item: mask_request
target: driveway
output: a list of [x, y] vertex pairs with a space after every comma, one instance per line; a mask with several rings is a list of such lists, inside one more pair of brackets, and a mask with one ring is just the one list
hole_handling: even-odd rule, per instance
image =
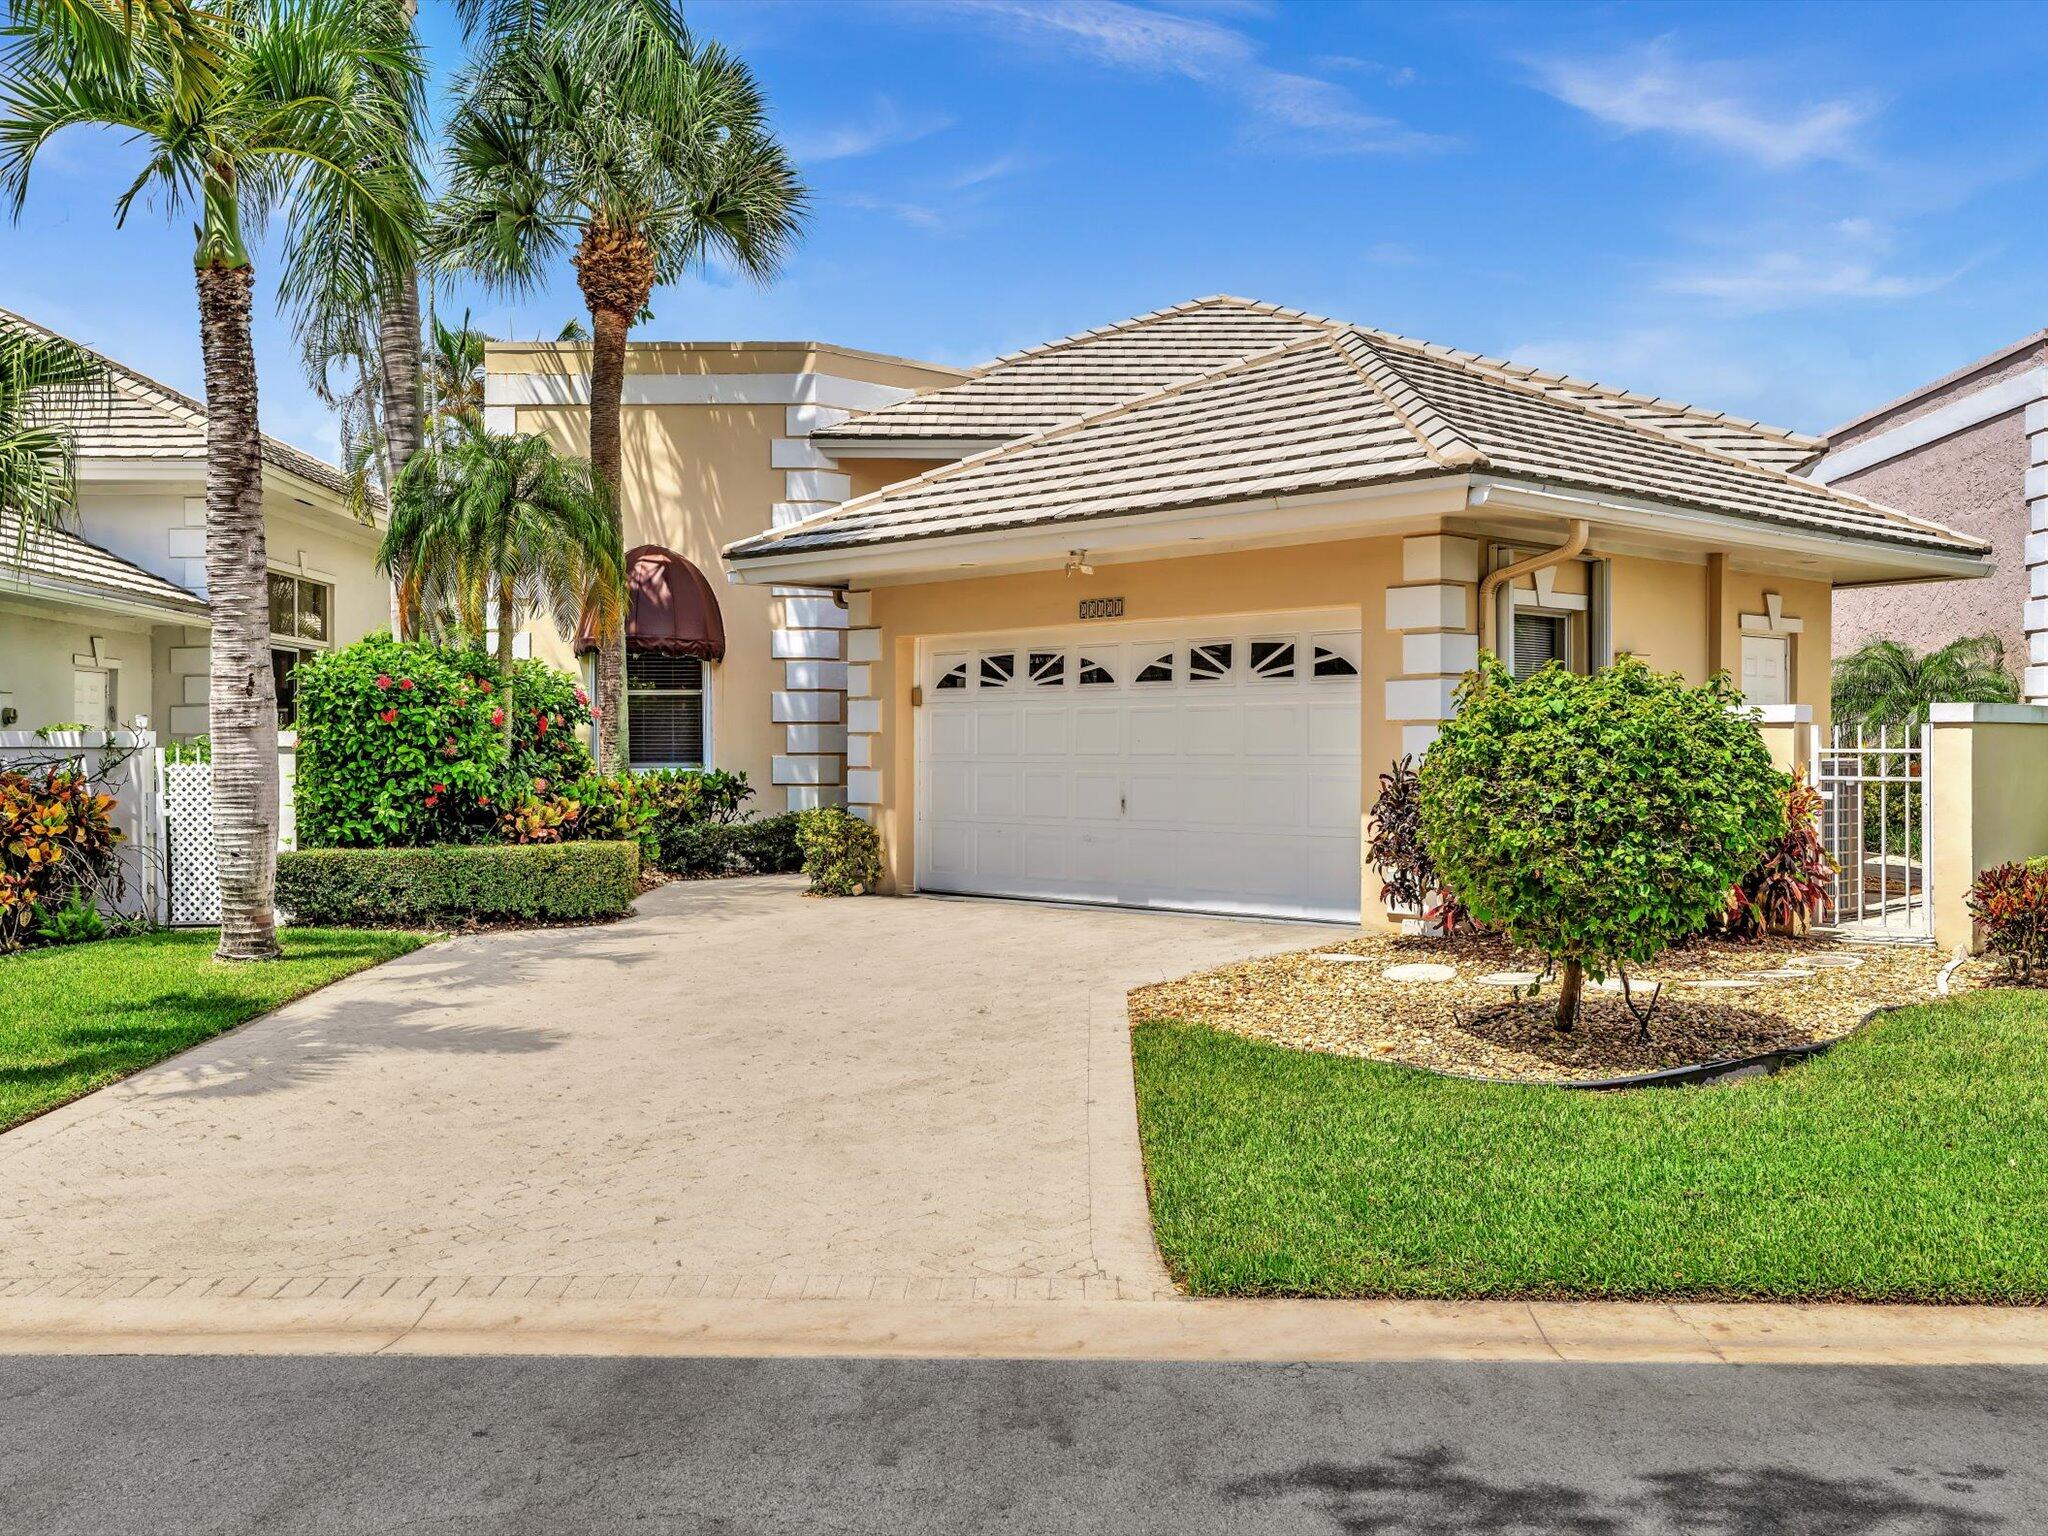
[[1061, 1298], [1152, 1296], [1170, 1289], [1150, 1241], [1133, 1113], [1122, 995], [1132, 986], [1254, 954], [1328, 941], [1329, 928], [937, 899], [815, 901], [781, 878], [665, 886], [618, 925], [459, 937], [351, 979], [0, 1137], [0, 1294], [12, 1296], [307, 1296]]

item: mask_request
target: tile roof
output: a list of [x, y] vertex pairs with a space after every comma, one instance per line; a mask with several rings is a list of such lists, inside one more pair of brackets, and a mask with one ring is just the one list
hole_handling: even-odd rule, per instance
[[994, 359], [962, 382], [863, 414], [812, 435], [828, 450], [834, 443], [878, 447], [916, 439], [1000, 443], [1047, 430], [1297, 340], [1349, 331], [1474, 365], [1568, 400], [1599, 405], [1620, 416], [1758, 463], [1788, 469], [1805, 462], [1824, 446], [1822, 440], [1741, 418], [1478, 354], [1457, 350], [1249, 299], [1218, 295], [1167, 308]]
[[186, 613], [205, 621], [210, 611], [204, 598], [71, 532], [31, 525], [24, 540], [19, 514], [0, 511], [0, 597], [25, 578], [57, 582], [90, 594], [147, 604]]
[[1540, 377], [1515, 377], [1486, 361], [1355, 327], [1311, 334], [1087, 417], [981, 453], [730, 547], [735, 558], [846, 548], [1377, 485], [1456, 473], [1486, 472], [1691, 507], [1806, 532], [1826, 532], [1960, 554], [1989, 548], [1977, 541], [1642, 421], [1638, 411]]
[[[144, 461], [205, 461], [207, 415], [203, 403], [100, 353], [73, 342], [103, 362], [110, 387], [93, 404], [74, 413], [73, 430], [77, 453], [82, 457]], [[265, 463], [345, 496], [350, 491], [348, 477], [337, 467], [266, 434], [261, 441]], [[0, 328], [19, 328], [52, 337], [59, 334], [19, 314], [0, 308]]]

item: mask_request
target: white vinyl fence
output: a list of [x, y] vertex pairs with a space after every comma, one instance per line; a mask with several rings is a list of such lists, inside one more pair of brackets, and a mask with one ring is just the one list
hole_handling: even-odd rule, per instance
[[[210, 763], [168, 761], [153, 732], [122, 729], [111, 731], [52, 732], [46, 737], [27, 732], [0, 732], [0, 768], [38, 772], [48, 767], [78, 766], [114, 797], [113, 822], [123, 835], [118, 854], [119, 879], [113, 905], [121, 915], [174, 926], [208, 926], [220, 921], [219, 893], [213, 836]], [[294, 847], [295, 735], [280, 733], [280, 850]]]

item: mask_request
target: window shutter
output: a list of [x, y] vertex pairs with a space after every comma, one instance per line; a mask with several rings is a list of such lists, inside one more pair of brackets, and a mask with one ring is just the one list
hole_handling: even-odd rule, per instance
[[1518, 679], [1528, 678], [1553, 660], [1561, 662], [1565, 660], [1565, 620], [1555, 615], [1517, 613], [1514, 618], [1513, 639], [1513, 675]]

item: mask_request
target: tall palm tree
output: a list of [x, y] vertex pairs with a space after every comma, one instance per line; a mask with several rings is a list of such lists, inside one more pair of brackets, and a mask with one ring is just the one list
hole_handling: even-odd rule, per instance
[[12, 544], [17, 562], [38, 529], [60, 527], [70, 518], [75, 506], [74, 418], [81, 400], [103, 387], [106, 372], [98, 357], [60, 337], [12, 325], [0, 328], [0, 539]]
[[462, 425], [482, 426], [484, 402], [485, 350], [491, 338], [472, 326], [468, 312], [454, 328], [431, 315], [424, 353], [423, 383], [426, 400], [425, 427], [428, 438], [443, 435]]
[[217, 0], [203, 8], [186, 0], [13, 0], [0, 73], [0, 191], [18, 217], [37, 155], [57, 134], [74, 125], [115, 126], [145, 151], [142, 169], [115, 205], [117, 224], [147, 194], [176, 216], [197, 212], [194, 259], [207, 404], [207, 584], [211, 608], [209, 724], [213, 751], [213, 813], [223, 917], [218, 957], [232, 961], [277, 955], [273, 904], [278, 813], [277, 717], [271, 670], [256, 368], [249, 327], [255, 272], [246, 236], [276, 212], [291, 231], [281, 289], [295, 308], [308, 302], [329, 262], [369, 270], [404, 253], [416, 238], [419, 173], [405, 141], [393, 134], [392, 82], [417, 80], [420, 65], [410, 37], [392, 28], [383, 9], [349, 0]]
[[601, 635], [617, 633], [623, 595], [623, 562], [610, 512], [611, 502], [584, 461], [561, 457], [540, 436], [491, 434], [472, 422], [458, 418], [445, 437], [430, 437], [399, 478], [378, 560], [413, 603], [452, 611], [479, 649], [494, 621], [498, 664], [504, 683], [504, 727], [509, 745], [513, 705], [513, 640], [523, 612], [549, 611], [564, 630], [573, 629], [588, 608]]
[[2020, 696], [2020, 684], [2006, 665], [2003, 641], [1989, 634], [1958, 639], [1921, 655], [1895, 640], [1877, 640], [1833, 662], [1832, 711], [1836, 723], [1872, 726], [1926, 723], [1932, 702], [2016, 702]]
[[[501, 289], [522, 290], [536, 284], [550, 260], [569, 250], [591, 321], [590, 456], [600, 480], [616, 499], [621, 480], [621, 405], [627, 332], [645, 314], [653, 288], [713, 260], [763, 282], [778, 270], [800, 231], [806, 196], [791, 160], [768, 128], [763, 95], [745, 63], [714, 44], [695, 42], [671, 0], [469, 0], [464, 10], [478, 36], [479, 57], [461, 80], [461, 100], [448, 129], [448, 188], [435, 224], [440, 259]], [[607, 768], [623, 762], [623, 639], [598, 647], [598, 756]]]

